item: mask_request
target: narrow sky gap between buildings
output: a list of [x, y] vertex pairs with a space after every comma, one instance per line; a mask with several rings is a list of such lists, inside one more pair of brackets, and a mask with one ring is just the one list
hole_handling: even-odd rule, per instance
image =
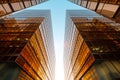
[[31, 9], [44, 10], [51, 10], [52, 25], [53, 29], [54, 43], [55, 49], [56, 67], [55, 76], [55, 80], [64, 80], [64, 76], [63, 61], [63, 57], [64, 41], [64, 36], [65, 22], [66, 14], [66, 10], [70, 9], [74, 10], [72, 9], [82, 10], [86, 8], [81, 7], [66, 0], [49, 0], [51, 1], [47, 1], [41, 4], [34, 6], [30, 8], [27, 9]]

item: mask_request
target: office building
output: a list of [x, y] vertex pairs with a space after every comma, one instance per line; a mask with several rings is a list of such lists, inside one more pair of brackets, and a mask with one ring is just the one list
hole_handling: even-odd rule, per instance
[[92, 10], [98, 13], [103, 15], [104, 16], [114, 20], [117, 22], [120, 22], [120, 0], [68, 0], [76, 4], [81, 6]]
[[64, 60], [65, 80], [120, 80], [120, 57], [120, 34], [120, 24], [117, 23], [109, 19], [99, 15], [92, 11], [88, 10], [68, 10], [67, 12], [65, 34], [65, 38], [64, 45], [65, 43], [64, 50]]
[[52, 28], [51, 22], [50, 11], [48, 10], [25, 10], [18, 13], [12, 15], [0, 20], [0, 80], [54, 80], [55, 70], [55, 61], [54, 46]]
[[41, 3], [47, 0], [0, 0], [0, 17], [5, 15], [8, 14], [12, 13], [13, 12], [27, 8]]

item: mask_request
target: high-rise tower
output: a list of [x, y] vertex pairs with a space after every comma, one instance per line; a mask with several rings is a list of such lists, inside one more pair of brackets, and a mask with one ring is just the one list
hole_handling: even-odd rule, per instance
[[66, 23], [65, 34], [65, 39], [64, 56], [65, 80], [119, 80], [120, 78], [120, 62], [119, 64], [120, 60], [119, 58], [120, 56], [120, 33], [120, 27], [119, 29], [120, 24], [116, 24], [115, 22], [108, 19], [99, 15], [92, 11], [88, 10], [68, 10], [67, 13]]
[[0, 16], [1, 16], [12, 13], [13, 12], [23, 9], [36, 5], [41, 3], [45, 1], [48, 1], [46, 0], [0, 0]]
[[0, 63], [0, 74], [3, 74], [0, 76], [0, 80], [54, 80], [55, 70], [55, 62], [54, 45], [53, 38], [51, 21], [50, 12], [49, 10], [25, 10], [20, 12], [7, 17], [8, 18], [2, 19], [0, 21]]
[[68, 0], [76, 4], [84, 7], [92, 10], [97, 12], [98, 13], [103, 15], [109, 18], [116, 20], [116, 22], [119, 22], [120, 24], [120, 0]]

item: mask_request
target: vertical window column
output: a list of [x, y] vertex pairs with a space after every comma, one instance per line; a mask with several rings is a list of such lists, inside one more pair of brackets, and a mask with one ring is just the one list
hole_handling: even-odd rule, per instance
[[23, 4], [24, 8], [26, 8], [25, 4], [23, 0], [21, 0], [22, 4]]
[[0, 10], [1, 8], [0, 12], [0, 16], [2, 16], [6, 14], [7, 14], [7, 12], [3, 5], [4, 4], [0, 4]]
[[95, 10], [97, 12], [98, 7], [100, 2], [100, 0], [98, 0], [97, 3]]
[[31, 7], [33, 5], [32, 0], [30, 0]]
[[10, 0], [7, 0], [9, 6], [12, 12], [14, 12], [14, 10], [11, 4]]

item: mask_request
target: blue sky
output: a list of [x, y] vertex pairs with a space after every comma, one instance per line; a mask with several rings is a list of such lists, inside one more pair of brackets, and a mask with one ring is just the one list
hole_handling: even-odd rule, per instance
[[50, 9], [51, 11], [52, 25], [53, 29], [54, 43], [55, 48], [56, 62], [56, 73], [55, 71], [56, 75], [54, 76], [56, 76], [56, 80], [64, 80], [64, 76], [63, 65], [63, 54], [64, 42], [64, 38], [65, 24], [65, 20], [66, 10], [69, 9], [80, 9], [78, 10], [85, 9], [81, 7], [70, 2], [66, 0], [51, 0], [43, 3], [30, 8], [28, 9], [38, 9], [43, 10], [48, 9], [46, 10]]

